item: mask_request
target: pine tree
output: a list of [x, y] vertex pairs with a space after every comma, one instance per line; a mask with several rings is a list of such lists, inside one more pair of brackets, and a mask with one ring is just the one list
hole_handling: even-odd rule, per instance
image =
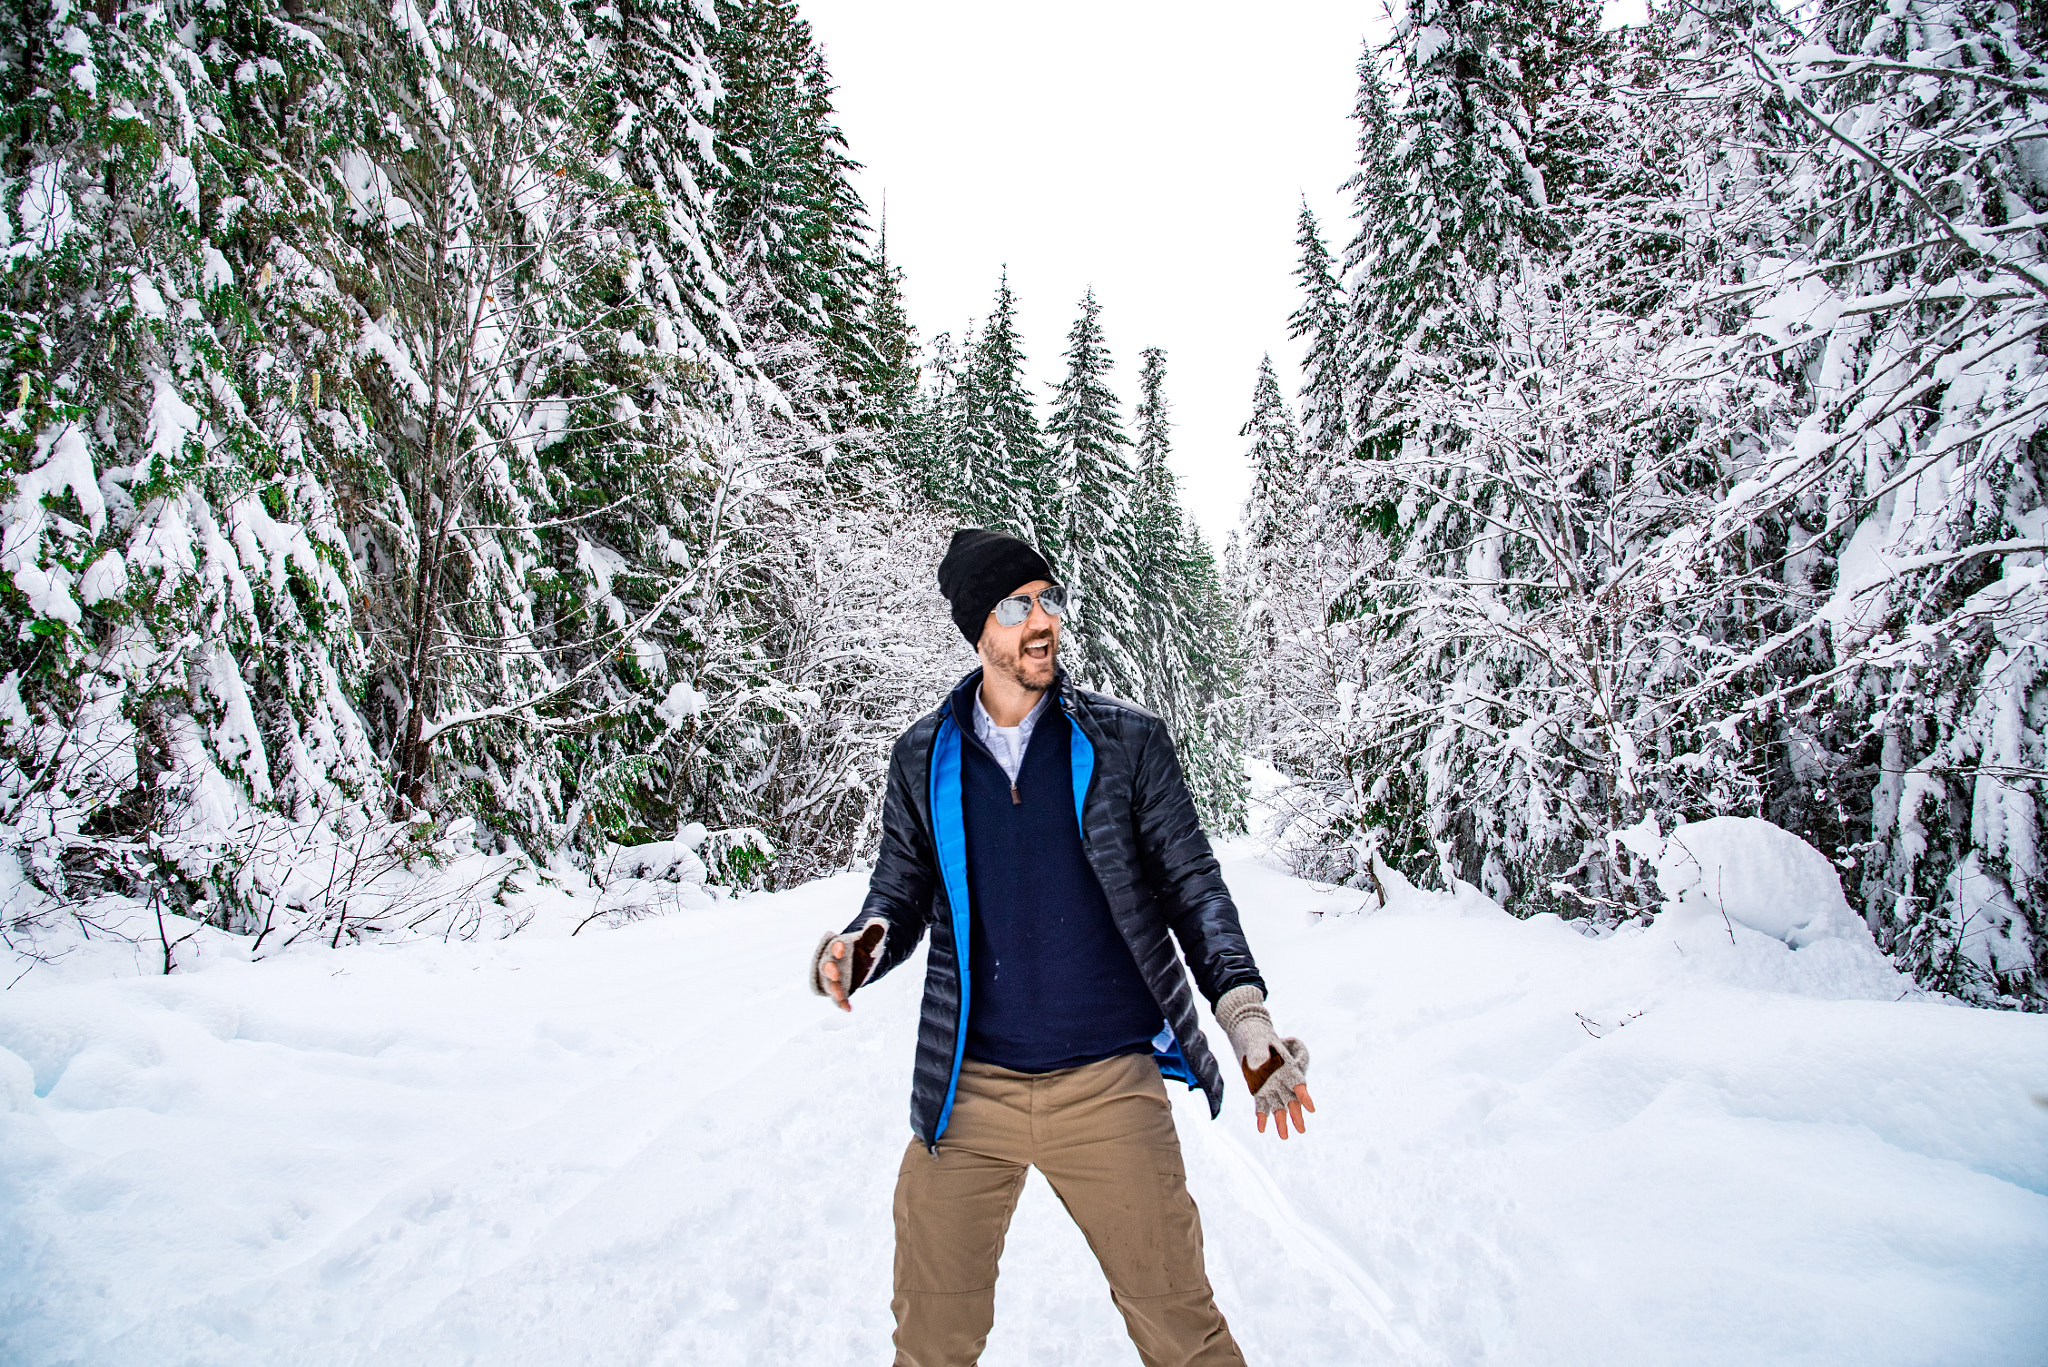
[[1099, 320], [1100, 306], [1090, 288], [1068, 336], [1066, 375], [1057, 387], [1047, 430], [1060, 501], [1058, 532], [1041, 543], [1058, 574], [1078, 593], [1078, 606], [1068, 630], [1070, 665], [1089, 685], [1129, 699], [1140, 695], [1144, 686], [1142, 632], [1138, 613], [1137, 564], [1129, 516], [1135, 478], [1125, 452], [1130, 444], [1117, 413], [1117, 400], [1103, 379], [1113, 367]]
[[1297, 216], [1297, 241], [1301, 254], [1296, 273], [1303, 301], [1289, 319], [1290, 337], [1304, 343], [1303, 386], [1300, 395], [1303, 450], [1312, 468], [1324, 479], [1354, 452], [1347, 387], [1345, 337], [1348, 309], [1346, 296], [1315, 218], [1304, 200]]
[[1167, 461], [1171, 450], [1169, 409], [1164, 393], [1166, 352], [1154, 346], [1141, 352], [1139, 399], [1133, 414], [1137, 429], [1135, 451], [1137, 459], [1130, 514], [1137, 613], [1144, 685], [1138, 696], [1179, 729], [1187, 722], [1189, 700], [1181, 696], [1175, 656], [1190, 624], [1184, 600], [1183, 523], [1176, 479]]
[[1183, 764], [1205, 826], [1212, 831], [1241, 832], [1246, 828], [1245, 715], [1243, 704], [1244, 654], [1237, 630], [1238, 613], [1227, 586], [1227, 579], [1200, 528], [1189, 518], [1185, 524], [1181, 557], [1185, 595], [1193, 606], [1191, 633], [1181, 644], [1185, 676], [1184, 691], [1194, 704]]
[[[634, 197], [610, 174], [617, 152], [574, 113], [595, 98], [585, 36], [573, 10], [525, 0], [476, 5], [445, 27], [342, 29], [334, 44], [361, 82], [362, 153], [342, 168], [353, 205], [332, 260], [351, 300], [349, 319], [370, 362], [355, 371], [373, 426], [369, 459], [351, 474], [371, 657], [370, 720], [389, 746], [403, 815], [448, 817], [468, 806], [513, 840], [549, 849], [577, 831], [579, 777], [541, 738], [558, 729], [584, 730], [625, 705], [630, 692], [607, 667], [623, 653], [648, 661], [644, 626], [615, 589], [643, 563], [592, 521], [608, 490], [658, 495], [666, 443], [648, 441], [641, 299], [621, 288], [633, 274]], [[524, 94], [515, 111], [499, 92]]]
[[[1268, 736], [1269, 749], [1319, 773], [1330, 773], [1329, 727], [1325, 724], [1304, 733], [1302, 717], [1328, 714], [1333, 681], [1361, 685], [1373, 672], [1364, 658], [1336, 659], [1364, 642], [1360, 617], [1370, 615], [1379, 603], [1359, 590], [1373, 567], [1385, 561], [1387, 535], [1395, 521], [1397, 504], [1383, 488], [1371, 506], [1360, 503], [1357, 463], [1385, 453], [1387, 446], [1359, 442], [1355, 437], [1349, 361], [1350, 300], [1336, 273], [1316, 219], [1304, 202], [1297, 218], [1298, 262], [1295, 273], [1302, 301], [1289, 320], [1290, 336], [1303, 345], [1298, 482], [1287, 525], [1276, 530], [1291, 543], [1271, 558], [1289, 568], [1271, 577], [1261, 596], [1273, 614], [1316, 643], [1317, 649], [1274, 660], [1272, 668], [1292, 671], [1288, 681], [1268, 684], [1268, 692], [1285, 691], [1298, 699], [1289, 738]], [[1361, 146], [1369, 157], [1387, 154], [1384, 94], [1370, 61], [1361, 66]], [[1382, 846], [1383, 834], [1416, 814], [1386, 810], [1363, 825]], [[1356, 181], [1366, 202], [1388, 199], [1384, 187], [1363, 193], [1374, 173], [1362, 170]], [[1303, 710], [1307, 698], [1327, 694], [1324, 708]], [[1344, 790], [1349, 793], [1349, 761]]]
[[636, 262], [625, 282], [640, 296], [652, 354], [684, 363], [674, 385], [675, 397], [703, 405], [731, 395], [737, 382], [736, 354], [743, 348], [732, 310], [730, 273], [723, 240], [708, 207], [725, 174], [725, 160], [717, 155], [714, 103], [722, 82], [713, 53], [716, 27], [696, 0], [637, 0], [628, 6], [578, 3], [577, 14], [590, 31], [592, 68], [587, 86], [588, 116], [609, 131], [608, 142], [623, 174], [640, 195]]
[[1132, 508], [1136, 602], [1144, 678], [1136, 699], [1161, 714], [1175, 737], [1184, 771], [1206, 824], [1217, 829], [1240, 829], [1243, 821], [1243, 780], [1240, 732], [1232, 707], [1240, 670], [1233, 613], [1223, 595], [1214, 560], [1198, 528], [1183, 513], [1176, 479], [1168, 463], [1171, 449], [1169, 409], [1165, 394], [1165, 352], [1156, 346], [1142, 352], [1139, 402], [1136, 408], [1138, 462]]
[[[1370, 60], [1361, 65], [1361, 153], [1369, 159], [1353, 183], [1363, 215], [1347, 259], [1355, 314], [1352, 385], [1360, 406], [1356, 437], [1372, 441], [1392, 421], [1401, 377], [1418, 357], [1442, 357], [1441, 364], [1456, 365], [1459, 348], [1483, 341], [1446, 335], [1438, 306], [1462, 289], [1493, 278], [1509, 245], [1549, 241], [1548, 187], [1530, 149], [1530, 107], [1536, 102], [1543, 9], [1527, 0], [1415, 0], [1399, 22], [1391, 45], [1399, 52], [1406, 99], [1398, 115], [1389, 112]], [[1551, 12], [1583, 23], [1582, 5]]]
[[0, 606], [10, 620], [0, 698], [0, 842], [50, 894], [162, 890], [176, 907], [213, 897], [220, 921], [240, 926], [235, 878], [250, 840], [284, 822], [357, 821], [380, 804], [381, 776], [348, 695], [361, 657], [348, 620], [352, 573], [339, 513], [323, 474], [362, 437], [344, 381], [348, 340], [331, 327], [339, 299], [317, 262], [325, 194], [311, 149], [333, 145], [338, 71], [309, 31], [267, 3], [229, 13], [190, 3], [145, 7], [27, 4], [0, 13], [0, 71], [9, 85], [0, 190], [0, 346], [7, 359], [0, 429], [8, 480]]
[[874, 259], [875, 284], [872, 290], [869, 326], [874, 360], [860, 379], [865, 402], [861, 415], [864, 424], [886, 434], [900, 434], [911, 421], [917, 397], [919, 347], [916, 329], [906, 313], [902, 291], [903, 271], [888, 258], [886, 221], [878, 237]]
[[1240, 554], [1244, 603], [1240, 629], [1247, 653], [1246, 681], [1251, 736], [1256, 747], [1265, 748], [1278, 723], [1284, 693], [1297, 686], [1280, 669], [1282, 634], [1294, 620], [1291, 601], [1298, 585], [1298, 539], [1311, 530], [1305, 523], [1304, 482], [1298, 435], [1268, 355], [1262, 358], [1254, 389], [1253, 413], [1239, 434], [1251, 441], [1245, 459], [1251, 470], [1251, 487], [1241, 518]]
[[907, 420], [891, 445], [900, 474], [922, 501], [935, 508], [952, 509], [947, 451], [950, 435], [959, 423], [965, 369], [950, 332], [940, 332], [933, 339], [918, 376]]
[[[732, 625], [703, 610], [716, 568], [735, 561], [735, 471], [712, 457], [719, 416], [747, 403], [760, 383], [759, 362], [746, 353], [728, 252], [711, 200], [725, 173], [713, 105], [721, 89], [712, 16], [690, 0], [652, 0], [627, 6], [579, 5], [578, 16], [591, 27], [590, 69], [582, 84], [589, 118], [607, 132], [603, 153], [623, 176], [620, 291], [629, 304], [614, 317], [621, 349], [604, 375], [619, 391], [605, 423], [550, 444], [545, 458], [561, 511], [537, 532], [550, 570], [537, 595], [556, 607], [547, 642], [561, 676], [586, 675], [560, 704], [578, 723], [550, 734], [509, 737], [503, 754], [470, 769], [484, 776], [476, 807], [528, 809], [539, 849], [576, 839], [594, 860], [608, 841], [660, 840], [701, 819], [685, 759], [698, 725], [741, 705], [720, 670]], [[626, 641], [576, 626], [631, 626]]]
[[714, 110], [716, 132], [727, 151], [715, 199], [719, 228], [741, 296], [748, 351], [771, 381], [787, 389], [810, 389], [808, 382], [779, 373], [784, 366], [799, 370], [811, 362], [783, 351], [801, 337], [817, 348], [818, 362], [833, 382], [815, 395], [818, 410], [804, 419], [826, 432], [852, 428], [860, 380], [875, 367], [870, 290], [877, 281], [866, 241], [866, 211], [850, 179], [854, 168], [835, 120], [823, 53], [792, 0], [718, 0], [719, 25], [710, 49], [724, 94]]
[[1060, 525], [1057, 492], [1050, 478], [1046, 451], [1024, 375], [1026, 361], [1015, 323], [1015, 300], [1004, 273], [991, 312], [968, 351], [959, 379], [951, 419], [946, 431], [942, 499], [964, 523], [1004, 531], [1038, 545]]

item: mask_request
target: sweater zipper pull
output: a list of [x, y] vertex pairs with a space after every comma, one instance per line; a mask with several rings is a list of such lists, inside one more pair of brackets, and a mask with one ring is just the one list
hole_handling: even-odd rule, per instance
[[1012, 797], [1013, 805], [1021, 805], [1021, 799], [1018, 788], [1017, 783], [1013, 780], [1010, 787]]

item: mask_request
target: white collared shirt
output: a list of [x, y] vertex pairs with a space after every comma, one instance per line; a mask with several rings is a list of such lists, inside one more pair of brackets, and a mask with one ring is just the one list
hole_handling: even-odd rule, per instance
[[1039, 701], [1018, 725], [1010, 727], [997, 726], [983, 705], [980, 689], [976, 688], [974, 699], [974, 724], [978, 738], [996, 759], [1014, 787], [1018, 780], [1024, 756], [1033, 730], [1051, 697], [1051, 689], [1041, 694]]

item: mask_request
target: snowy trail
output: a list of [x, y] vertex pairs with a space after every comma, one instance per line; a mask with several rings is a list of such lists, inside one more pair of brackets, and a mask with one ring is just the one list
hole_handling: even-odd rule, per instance
[[1377, 1332], [1410, 1354], [1421, 1347], [1419, 1337], [1409, 1325], [1392, 1325], [1387, 1318], [1394, 1308], [1391, 1298], [1340, 1244], [1299, 1212], [1247, 1148], [1245, 1140], [1232, 1132], [1206, 1128], [1197, 1132], [1200, 1142], [1223, 1159], [1234, 1175], [1228, 1190], [1231, 1198], [1259, 1211], [1283, 1242], [1296, 1247], [1295, 1268], [1302, 1273], [1328, 1280], [1334, 1287], [1349, 1294], [1355, 1315]]
[[[8, 1364], [855, 1364], [887, 1360], [891, 1178], [901, 1153], [920, 961], [863, 995], [851, 1016], [828, 1010], [800, 986], [800, 962], [820, 929], [849, 917], [863, 883], [855, 876], [569, 940], [540, 933], [486, 945], [322, 952], [165, 977], [26, 985], [0, 996], [0, 1354]], [[1219, 1298], [1254, 1364], [1862, 1363], [2037, 1367], [2048, 1328], [2048, 1108], [2048, 1021], [1907, 1000], [1884, 965], [1839, 943], [1793, 952], [1764, 937], [1675, 924], [1594, 943], [1554, 921], [1514, 922], [1481, 901], [1421, 894], [1391, 911], [1353, 916], [1357, 894], [1318, 892], [1237, 851], [1225, 862], [1284, 1029], [1311, 1040], [1318, 1105], [1307, 1136], [1257, 1136], [1240, 1088], [1213, 1125], [1194, 1093], [1175, 1102]], [[1035, 1177], [1012, 1225], [988, 1367], [1135, 1362], [1083, 1240]]]

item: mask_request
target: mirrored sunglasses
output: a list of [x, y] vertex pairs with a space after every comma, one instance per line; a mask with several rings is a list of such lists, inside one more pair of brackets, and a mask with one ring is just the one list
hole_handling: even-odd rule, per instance
[[[1034, 594], [1019, 594], [999, 600], [992, 609], [998, 623], [1007, 627], [1020, 625], [1029, 617]], [[1062, 585], [1052, 585], [1035, 595], [1036, 601], [1046, 614], [1056, 619], [1064, 617], [1068, 603], [1068, 590]]]

